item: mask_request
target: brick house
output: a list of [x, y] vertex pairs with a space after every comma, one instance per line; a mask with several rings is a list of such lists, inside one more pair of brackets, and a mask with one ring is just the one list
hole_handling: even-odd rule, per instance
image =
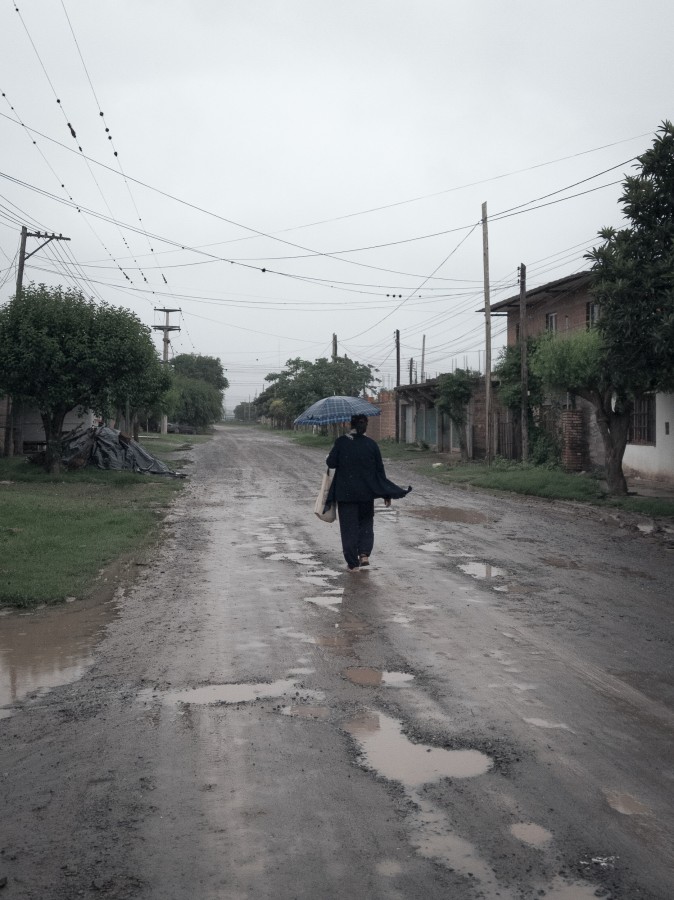
[[[636, 401], [630, 433], [623, 464], [625, 474], [667, 481], [674, 481], [674, 433], [671, 426], [674, 422], [674, 394], [653, 394], [644, 395]], [[590, 293], [591, 273], [587, 271], [568, 276], [527, 291], [526, 334], [533, 337], [546, 332], [562, 333], [592, 326], [598, 319], [600, 312], [599, 305]], [[603, 444], [596, 424], [593, 408], [584, 400], [559, 397], [560, 417], [559, 426], [566, 438], [563, 442], [566, 468], [577, 470], [592, 465], [604, 466]], [[512, 346], [518, 342], [520, 330], [520, 303], [519, 294], [492, 305], [492, 315], [507, 315], [507, 345]]]

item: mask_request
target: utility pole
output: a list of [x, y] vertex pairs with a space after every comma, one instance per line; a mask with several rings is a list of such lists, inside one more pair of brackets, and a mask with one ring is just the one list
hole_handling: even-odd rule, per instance
[[492, 428], [491, 418], [492, 408], [491, 385], [491, 322], [490, 299], [489, 268], [489, 254], [487, 216], [487, 205], [485, 201], [482, 205], [483, 260], [484, 276], [485, 318], [485, 415], [486, 460], [488, 466], [492, 463]]
[[426, 337], [427, 336], [423, 335], [422, 342], [421, 367], [421, 374], [420, 381], [423, 383], [425, 380], [425, 355], [426, 341]]
[[520, 286], [519, 323], [519, 336], [521, 355], [521, 452], [522, 462], [527, 462], [529, 453], [528, 442], [528, 388], [527, 335], [526, 313], [527, 305], [526, 282], [526, 265], [521, 263], [519, 269]]
[[[163, 331], [163, 361], [167, 366], [168, 362], [169, 344], [169, 332], [174, 331], [180, 331], [180, 326], [171, 326], [169, 317], [172, 312], [180, 312], [180, 309], [159, 308], [154, 310], [165, 313], [165, 325], [154, 325], [152, 329]], [[165, 413], [162, 417], [161, 430], [161, 434], [167, 434], [167, 417]]]
[[[52, 241], [70, 241], [70, 238], [46, 232], [28, 232], [27, 226], [22, 226], [17, 271], [16, 291], [15, 295], [16, 299], [20, 298], [22, 293], [25, 262], [43, 247]], [[14, 428], [13, 404], [11, 397], [6, 397], [6, 419], [4, 449], [4, 454], [9, 457], [13, 456], [14, 450], [13, 432]], [[26, 253], [27, 242], [28, 238], [42, 239], [42, 243], [29, 253]], [[22, 451], [23, 440], [21, 436], [20, 442]]]
[[332, 363], [336, 362], [337, 358], [338, 345], [337, 344], [337, 335], [333, 332], [332, 339]]
[[[400, 331], [396, 329], [395, 334], [396, 364], [396, 388], [400, 388]], [[400, 442], [400, 398], [397, 392], [395, 394], [395, 438], [396, 442]]]

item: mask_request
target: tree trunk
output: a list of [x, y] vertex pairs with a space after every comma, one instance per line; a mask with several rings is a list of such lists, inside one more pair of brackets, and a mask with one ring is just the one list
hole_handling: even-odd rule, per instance
[[46, 446], [45, 465], [45, 470], [52, 474], [59, 474], [61, 469], [61, 434], [64, 420], [67, 411], [63, 411], [48, 413], [41, 413], [42, 420], [45, 433]]
[[587, 397], [595, 408], [596, 420], [604, 443], [606, 474], [609, 493], [617, 495], [627, 495], [627, 485], [622, 466], [623, 459], [627, 441], [632, 413], [632, 403], [626, 400], [614, 402], [613, 392], [607, 391], [600, 394], [599, 392]]

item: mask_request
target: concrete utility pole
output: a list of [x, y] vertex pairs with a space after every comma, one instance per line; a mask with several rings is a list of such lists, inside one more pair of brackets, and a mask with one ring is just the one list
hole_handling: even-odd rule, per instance
[[423, 335], [422, 342], [421, 367], [421, 373], [420, 380], [422, 384], [425, 380], [425, 355], [426, 341], [426, 337], [427, 336]]
[[[168, 364], [169, 340], [169, 332], [181, 330], [179, 326], [172, 326], [168, 323], [171, 312], [181, 312], [180, 308], [176, 309], [160, 308], [154, 311], [165, 313], [165, 325], [154, 325], [152, 329], [163, 331], [164, 335], [163, 340], [163, 360], [164, 364]], [[162, 415], [161, 434], [167, 434], [167, 415]]]
[[527, 305], [526, 286], [526, 266], [522, 263], [519, 268], [520, 286], [520, 309], [519, 336], [521, 355], [521, 449], [522, 461], [527, 462], [529, 453], [528, 442], [528, 382], [526, 309]]
[[[17, 271], [16, 291], [15, 295], [17, 299], [21, 296], [23, 288], [23, 279], [26, 260], [52, 241], [70, 241], [70, 238], [46, 232], [28, 232], [27, 226], [22, 226]], [[14, 426], [13, 405], [11, 397], [6, 398], [6, 418], [4, 446], [4, 455], [8, 457], [14, 456], [14, 442], [13, 438]], [[26, 253], [27, 239], [32, 238], [42, 239], [42, 243], [29, 253]], [[23, 444], [22, 436], [18, 443]], [[22, 452], [22, 447], [19, 452]]]
[[333, 332], [332, 339], [332, 363], [336, 362], [337, 356], [338, 345], [337, 344], [337, 335]]
[[[400, 388], [400, 331], [396, 329], [395, 334], [396, 364], [396, 388]], [[396, 442], [400, 442], [400, 399], [398, 394], [396, 392], [395, 399], [395, 438]]]
[[490, 299], [489, 268], [489, 254], [487, 216], [487, 205], [485, 201], [482, 205], [483, 258], [484, 278], [485, 314], [485, 391], [486, 459], [487, 465], [491, 465], [492, 455], [492, 425], [491, 421], [492, 409], [491, 384], [491, 322]]

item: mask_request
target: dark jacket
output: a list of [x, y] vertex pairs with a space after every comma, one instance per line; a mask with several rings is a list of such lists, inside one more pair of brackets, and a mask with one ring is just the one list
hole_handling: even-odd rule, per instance
[[372, 500], [376, 498], [397, 499], [405, 496], [412, 488], [402, 488], [387, 479], [379, 446], [375, 441], [365, 435], [351, 434], [338, 437], [326, 460], [327, 467], [336, 471], [327, 502], [360, 502]]

